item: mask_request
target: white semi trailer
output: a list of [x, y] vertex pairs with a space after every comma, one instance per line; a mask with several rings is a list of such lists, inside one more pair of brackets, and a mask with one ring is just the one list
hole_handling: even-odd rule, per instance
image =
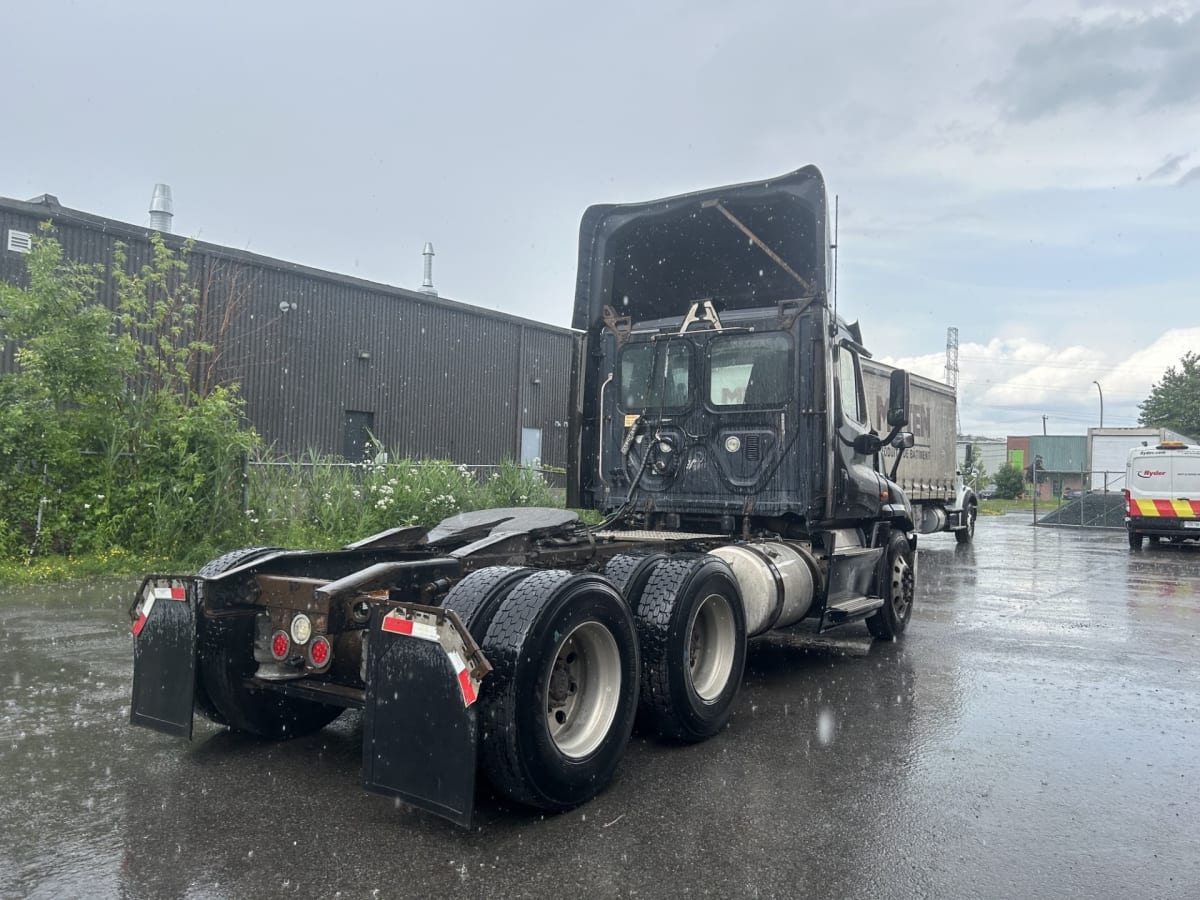
[[[898, 467], [892, 471], [897, 454], [895, 448], [885, 447], [881, 454], [887, 471], [917, 509], [916, 525], [920, 533], [953, 532], [960, 544], [973, 541], [978, 510], [978, 498], [974, 491], [964, 484], [956, 462], [957, 396], [951, 386], [910, 373], [911, 393], [909, 429], [914, 437], [914, 446], [906, 450]], [[862, 370], [870, 423], [878, 432], [885, 433], [888, 396], [892, 367], [872, 359], [862, 358]]]

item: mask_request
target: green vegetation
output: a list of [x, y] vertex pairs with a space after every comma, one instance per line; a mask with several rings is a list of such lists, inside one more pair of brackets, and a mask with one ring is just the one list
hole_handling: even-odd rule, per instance
[[1180, 361], [1180, 368], [1168, 367], [1161, 380], [1153, 385], [1147, 399], [1139, 405], [1139, 423], [1144, 426], [1165, 427], [1192, 438], [1200, 438], [1200, 353], [1187, 351]]
[[[28, 287], [0, 283], [5, 337], [16, 342], [19, 371], [0, 376], [0, 497], [0, 578], [55, 581], [67, 576], [187, 568], [230, 548], [254, 544], [320, 548], [337, 546], [387, 528], [410, 524], [430, 525], [455, 512], [494, 506], [562, 504], [538, 472], [507, 462], [484, 476], [442, 460], [351, 466], [311, 455], [293, 462], [247, 465], [261, 453], [261, 439], [246, 423], [237, 385], [207, 386], [204, 362], [220, 350], [197, 336], [205, 332], [198, 316], [197, 290], [188, 273], [188, 246], [173, 252], [154, 234], [148, 261], [137, 267], [119, 246], [108, 279], [96, 268], [69, 262], [47, 225], [27, 258]], [[99, 301], [103, 288], [111, 289], [115, 309]]]
[[220, 544], [234, 537], [240, 509], [241, 458], [258, 445], [258, 437], [243, 423], [241, 402], [234, 387], [217, 387], [203, 396], [191, 390], [189, 374], [198, 355], [212, 348], [193, 338], [197, 291], [186, 278], [186, 254], [169, 250], [155, 234], [148, 263], [134, 269], [121, 247], [115, 255], [110, 282], [117, 306], [112, 311], [96, 299], [106, 280], [97, 268], [69, 262], [46, 226], [27, 259], [28, 288], [0, 285], [6, 337], [16, 342], [19, 371], [0, 377], [0, 491], [7, 500], [0, 526], [0, 555], [8, 559], [37, 552], [101, 554], [117, 548], [140, 555], [173, 555], [185, 547]]
[[1018, 498], [1023, 494], [1025, 487], [1024, 475], [1021, 469], [1009, 463], [1007, 463], [998, 470], [993, 479], [996, 486], [996, 498], [1010, 500]]
[[350, 465], [311, 455], [302, 460], [254, 467], [247, 486], [248, 505], [241, 544], [323, 548], [335, 547], [389, 528], [407, 525], [431, 525], [451, 515], [468, 510], [512, 506], [562, 506], [561, 500], [536, 470], [506, 461], [489, 473], [444, 461], [402, 460], [393, 464]]

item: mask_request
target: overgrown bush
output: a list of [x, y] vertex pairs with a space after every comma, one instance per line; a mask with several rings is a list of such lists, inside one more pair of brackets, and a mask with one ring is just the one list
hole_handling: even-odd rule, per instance
[[389, 528], [415, 524], [429, 526], [458, 512], [502, 506], [557, 506], [562, 504], [537, 470], [506, 461], [489, 471], [437, 460], [403, 460], [387, 463], [345, 464], [327, 456], [308, 453], [301, 460], [252, 464], [247, 491], [249, 505], [246, 515], [246, 542], [295, 547], [327, 547], [340, 545]]
[[443, 460], [351, 465], [310, 453], [296, 461], [254, 466], [248, 479], [246, 461], [261, 452], [259, 437], [245, 422], [237, 386], [196, 386], [198, 354], [212, 355], [214, 347], [198, 339], [197, 290], [187, 277], [187, 246], [175, 253], [154, 234], [149, 262], [136, 270], [118, 245], [110, 278], [118, 302], [111, 311], [97, 300], [104, 279], [99, 269], [69, 262], [46, 225], [27, 258], [28, 287], [0, 283], [6, 337], [17, 342], [18, 371], [0, 376], [0, 533], [0, 560], [28, 559], [35, 553], [85, 554], [94, 559], [112, 559], [114, 553], [195, 563], [234, 546], [263, 543], [294, 547], [334, 547], [387, 528], [413, 524], [429, 525], [463, 510], [512, 505], [559, 505], [558, 499], [537, 471], [508, 462], [485, 474]]
[[186, 279], [186, 250], [177, 254], [153, 236], [151, 262], [133, 272], [121, 247], [116, 252], [113, 279], [118, 307], [111, 311], [96, 299], [103, 280], [99, 269], [67, 261], [48, 227], [44, 227], [27, 258], [28, 287], [0, 284], [6, 337], [16, 342], [18, 371], [0, 376], [0, 491], [6, 499], [5, 520], [0, 530], [0, 551], [6, 558], [35, 552], [101, 553], [112, 548], [179, 557], [193, 549], [217, 547], [241, 535], [241, 458], [258, 447], [258, 437], [244, 422], [241, 402], [235, 387], [217, 388], [201, 396], [192, 390], [188, 374], [194, 355], [209, 348], [191, 337], [196, 312], [195, 289]]

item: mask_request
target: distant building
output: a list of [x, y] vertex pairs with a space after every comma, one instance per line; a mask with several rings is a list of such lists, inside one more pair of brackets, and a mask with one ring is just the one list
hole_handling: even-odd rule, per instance
[[1154, 427], [1110, 428], [1089, 428], [1087, 438], [1090, 481], [1090, 489], [1099, 492], [1119, 492], [1125, 488], [1126, 461], [1130, 450], [1140, 446], [1152, 446], [1167, 440], [1196, 444], [1195, 440], [1170, 429]]
[[1087, 471], [1087, 440], [1085, 436], [1061, 435], [1033, 435], [1028, 438], [1029, 450], [1025, 466], [1040, 464], [1037, 497], [1041, 499], [1060, 498], [1067, 489], [1083, 489]]
[[966, 461], [968, 449], [974, 459], [980, 459], [984, 467], [988, 480], [992, 480], [997, 472], [1007, 463], [1008, 458], [1006, 441], [1002, 439], [984, 438], [958, 438], [956, 445], [956, 454], [957, 464], [960, 470]]
[[[566, 466], [569, 381], [575, 335], [570, 330], [411, 291], [203, 242], [194, 242], [190, 274], [200, 291], [200, 316], [207, 334], [218, 341], [217, 352], [201, 362], [197, 376], [208, 383], [240, 381], [248, 417], [275, 454], [296, 456], [310, 450], [362, 460], [372, 434], [393, 452], [414, 457], [445, 458], [465, 464], [490, 464], [508, 458]], [[27, 202], [0, 198], [0, 279], [24, 283], [24, 256], [41, 222], [51, 221], [68, 258], [111, 268], [116, 242], [125, 242], [132, 267], [146, 263], [152, 230], [65, 208], [49, 195]], [[13, 347], [0, 352], [0, 372], [13, 370]], [[162, 234], [169, 247], [182, 247], [182, 236]], [[114, 304], [107, 286], [101, 301]]]

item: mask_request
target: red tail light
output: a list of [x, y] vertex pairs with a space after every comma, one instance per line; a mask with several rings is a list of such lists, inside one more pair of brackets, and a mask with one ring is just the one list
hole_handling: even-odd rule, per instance
[[274, 633], [272, 637], [270, 647], [272, 655], [276, 660], [284, 660], [288, 655], [291, 648], [291, 642], [289, 637], [286, 632], [279, 630]]
[[314, 669], [321, 669], [325, 667], [330, 663], [332, 656], [332, 647], [327, 637], [323, 635], [317, 635], [312, 640], [309, 646], [308, 651], [309, 662]]

